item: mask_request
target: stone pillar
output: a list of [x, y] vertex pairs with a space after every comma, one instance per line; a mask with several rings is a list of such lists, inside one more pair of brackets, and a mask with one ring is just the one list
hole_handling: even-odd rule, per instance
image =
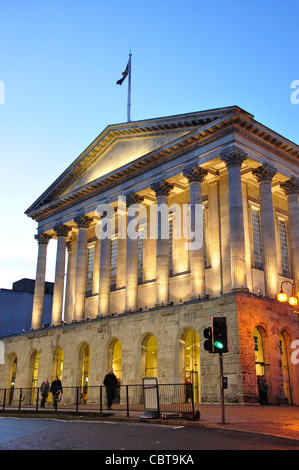
[[[112, 244], [111, 239], [112, 233], [106, 232], [102, 222], [101, 223], [101, 231], [100, 254], [100, 263], [99, 286], [98, 317], [110, 315], [110, 298], [111, 276], [111, 246]], [[107, 212], [106, 217], [115, 217], [115, 209], [111, 206], [112, 210]]]
[[234, 146], [221, 154], [221, 158], [226, 164], [228, 171], [229, 212], [230, 236], [230, 249], [231, 271], [231, 290], [238, 290], [247, 289], [246, 270], [245, 247], [244, 225], [243, 214], [243, 205], [241, 179], [241, 167], [243, 162], [247, 157], [243, 151], [237, 147]]
[[[136, 238], [134, 239], [127, 234], [127, 240], [126, 263], [126, 311], [136, 311], [138, 307], [138, 235], [136, 232]], [[144, 198], [134, 193], [130, 193], [126, 198], [127, 209], [134, 204], [140, 204], [143, 202]], [[136, 215], [128, 212], [127, 219], [127, 225], [135, 219]]]
[[66, 238], [71, 228], [63, 224], [57, 224], [54, 228], [54, 230], [57, 235], [57, 252], [56, 259], [55, 278], [53, 295], [52, 312], [52, 321], [51, 319], [52, 326], [56, 326], [61, 324], [62, 320], [62, 313], [64, 290], [65, 262], [66, 252]]
[[93, 219], [85, 215], [80, 214], [73, 219], [77, 225], [78, 229], [78, 238], [77, 255], [76, 270], [75, 293], [74, 321], [84, 321], [84, 313], [86, 292], [87, 272], [87, 250], [88, 228]]
[[292, 178], [279, 186], [284, 190], [287, 197], [288, 206], [289, 228], [290, 257], [293, 281], [298, 285], [299, 279], [299, 205], [298, 200], [299, 182], [296, 178]]
[[72, 273], [72, 267], [73, 269], [72, 263], [73, 259], [72, 258], [72, 241], [71, 239], [67, 241], [66, 240], [66, 245], [68, 256], [67, 266], [66, 287], [65, 301], [64, 314], [64, 320], [68, 323], [70, 323], [73, 319], [73, 298], [72, 281], [71, 277]]
[[[204, 239], [203, 229], [204, 227], [203, 221], [202, 190], [201, 185], [208, 171], [202, 168], [197, 165], [193, 165], [183, 171], [184, 176], [188, 179], [190, 186], [190, 204], [191, 232], [194, 233], [196, 228], [195, 223], [196, 217], [201, 217], [197, 222], [201, 232], [201, 246], [190, 250], [191, 289], [191, 298], [197, 298], [205, 296], [205, 264]], [[195, 246], [196, 237], [195, 240], [189, 244], [191, 248]]]
[[263, 254], [264, 266], [265, 290], [265, 296], [276, 298], [278, 291], [278, 270], [276, 244], [275, 229], [275, 225], [272, 195], [271, 186], [272, 178], [277, 172], [277, 170], [268, 164], [264, 164], [252, 171], [253, 175], [255, 175], [259, 183], [260, 199], [260, 212], [261, 234]]
[[31, 330], [39, 330], [42, 326], [43, 307], [44, 301], [45, 282], [46, 264], [47, 246], [51, 237], [44, 233], [40, 233], [34, 237], [38, 242], [38, 254], [36, 274], [32, 315]]
[[[169, 301], [169, 245], [168, 222], [168, 202], [167, 198], [170, 192], [173, 188], [173, 185], [164, 180], [157, 181], [151, 185], [151, 189], [155, 191], [157, 202], [157, 236], [156, 259], [156, 305], [168, 305]], [[165, 230], [167, 226], [167, 233], [163, 234], [162, 231], [162, 224], [164, 224]], [[163, 208], [165, 209], [163, 214]]]

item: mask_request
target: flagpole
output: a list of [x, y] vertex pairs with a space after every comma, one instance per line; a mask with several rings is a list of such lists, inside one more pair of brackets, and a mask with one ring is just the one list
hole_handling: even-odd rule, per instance
[[130, 114], [131, 108], [131, 59], [132, 55], [130, 51], [129, 58], [129, 71], [128, 88], [128, 94], [127, 111], [127, 121], [130, 122], [131, 122], [131, 112]]

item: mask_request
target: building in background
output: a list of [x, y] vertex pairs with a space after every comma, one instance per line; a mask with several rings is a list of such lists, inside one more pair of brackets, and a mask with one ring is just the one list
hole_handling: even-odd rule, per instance
[[[18, 335], [30, 331], [31, 327], [33, 301], [35, 280], [29, 279], [21, 279], [21, 280], [14, 282], [11, 289], [0, 289], [0, 337], [3, 337], [13, 335]], [[49, 282], [45, 282], [45, 291], [43, 308], [42, 323], [43, 326], [48, 326], [51, 321], [52, 304], [53, 294], [53, 288], [54, 284]]]
[[[108, 369], [113, 367], [121, 384], [139, 384], [145, 376], [157, 377], [160, 383], [193, 383], [195, 402], [219, 402], [219, 357], [204, 350], [203, 330], [211, 325], [213, 316], [228, 316], [229, 352], [224, 355], [224, 374], [228, 377], [227, 402], [258, 402], [257, 375], [265, 375], [269, 386], [268, 395], [269, 403], [299, 403], [298, 366], [291, 361], [292, 343], [299, 337], [298, 316], [292, 308], [275, 300], [283, 281], [287, 289], [299, 279], [298, 168], [299, 147], [255, 120], [253, 116], [236, 106], [224, 108], [108, 126], [25, 213], [38, 223], [37, 241], [39, 246], [31, 326], [31, 332], [16, 338], [5, 338], [5, 365], [0, 366], [1, 386], [9, 386], [16, 361], [15, 384], [20, 387], [40, 383], [44, 377], [63, 376], [63, 386], [100, 385]], [[47, 243], [57, 243], [57, 252], [51, 323], [50, 328], [42, 329]], [[191, 231], [198, 235], [202, 226], [203, 232], [202, 243], [194, 250], [185, 249]], [[123, 227], [131, 227], [137, 221], [135, 232], [145, 236], [123, 238]], [[163, 204], [169, 209], [163, 217], [152, 209]], [[111, 237], [103, 237], [110, 223], [115, 225]], [[184, 208], [192, 223], [185, 229]], [[167, 217], [166, 236], [159, 230]], [[157, 238], [151, 235], [151, 226], [158, 226]], [[134, 203], [140, 210], [135, 213], [131, 210]], [[176, 237], [178, 228], [182, 228], [180, 237]]]

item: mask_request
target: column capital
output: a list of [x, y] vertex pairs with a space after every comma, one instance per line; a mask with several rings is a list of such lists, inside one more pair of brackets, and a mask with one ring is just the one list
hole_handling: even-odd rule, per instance
[[57, 223], [53, 228], [54, 232], [56, 233], [57, 237], [64, 237], [66, 238], [71, 230], [71, 227], [68, 226], [61, 223]]
[[277, 169], [270, 165], [266, 163], [257, 168], [252, 170], [252, 174], [256, 177], [259, 183], [264, 182], [271, 182], [273, 178], [276, 174], [277, 173]]
[[75, 215], [74, 221], [79, 229], [82, 228], [89, 228], [90, 224], [92, 223], [93, 219], [81, 213], [76, 216]]
[[195, 164], [193, 165], [188, 167], [183, 170], [183, 175], [188, 179], [189, 183], [195, 182], [199, 182], [202, 183], [205, 177], [208, 173], [209, 172], [205, 169]]
[[132, 192], [127, 195], [126, 196], [126, 204], [127, 208], [132, 205], [135, 204], [140, 204], [144, 201], [144, 197], [141, 196], [133, 192]]
[[151, 184], [151, 189], [155, 191], [156, 197], [161, 196], [168, 196], [171, 191], [174, 187], [172, 184], [167, 181], [163, 179], [160, 180], [155, 182]]
[[66, 246], [68, 253], [70, 253], [72, 249], [72, 240], [67, 240], [66, 242]]
[[38, 234], [34, 236], [37, 241], [39, 246], [41, 245], [45, 245], [47, 246], [49, 241], [51, 238], [51, 236], [45, 233], [38, 233]]
[[234, 147], [228, 148], [229, 149], [223, 151], [220, 156], [222, 161], [223, 160], [226, 164], [227, 168], [237, 167], [241, 168], [243, 161], [247, 159], [247, 155], [243, 150], [236, 146], [232, 146]]
[[298, 196], [299, 188], [299, 180], [294, 177], [292, 177], [292, 178], [281, 184], [280, 185], [281, 189], [283, 189], [283, 190], [288, 197], [288, 195], [297, 194]]

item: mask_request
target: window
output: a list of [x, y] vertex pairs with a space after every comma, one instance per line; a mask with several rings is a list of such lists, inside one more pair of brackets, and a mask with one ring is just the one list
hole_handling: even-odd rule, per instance
[[142, 284], [143, 282], [143, 235], [144, 235], [143, 231], [145, 230], [145, 226], [138, 226], [138, 284]]
[[251, 210], [252, 216], [252, 225], [253, 247], [253, 267], [257, 269], [262, 270], [264, 269], [263, 265], [263, 261], [262, 246], [261, 240], [260, 217], [260, 211], [252, 206]]
[[116, 289], [117, 271], [117, 265], [118, 245], [118, 235], [117, 235], [112, 239], [111, 246], [111, 278], [110, 282], [111, 290], [115, 290]]
[[279, 234], [281, 253], [281, 271], [282, 276], [289, 278], [290, 278], [290, 271], [289, 258], [288, 247], [287, 232], [286, 221], [281, 219], [278, 219], [278, 224]]
[[94, 257], [95, 245], [88, 247], [88, 252], [87, 271], [87, 281], [86, 292], [86, 296], [90, 296], [92, 295], [93, 287], [93, 281], [94, 261]]
[[172, 276], [173, 274], [173, 213], [169, 213], [169, 276]]

